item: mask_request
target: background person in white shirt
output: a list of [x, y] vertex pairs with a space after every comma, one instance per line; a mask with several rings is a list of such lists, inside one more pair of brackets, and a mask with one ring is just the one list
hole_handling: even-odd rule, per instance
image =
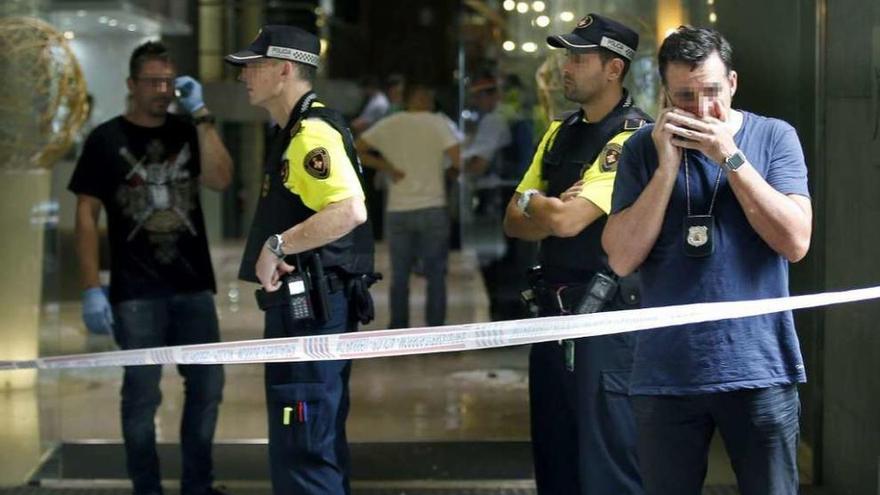
[[457, 174], [460, 164], [459, 141], [444, 118], [434, 112], [434, 91], [426, 85], [415, 83], [406, 87], [405, 110], [381, 120], [361, 135], [356, 144], [359, 154], [364, 165], [387, 173], [391, 180], [387, 202], [386, 229], [390, 252], [392, 277], [389, 296], [391, 319], [388, 328], [404, 328], [409, 326], [409, 277], [416, 260], [420, 257], [424, 263], [424, 274], [427, 280], [426, 322], [429, 326], [444, 325], [446, 309], [446, 276], [449, 239], [449, 223], [444, 186], [444, 157], [450, 157], [452, 173]]

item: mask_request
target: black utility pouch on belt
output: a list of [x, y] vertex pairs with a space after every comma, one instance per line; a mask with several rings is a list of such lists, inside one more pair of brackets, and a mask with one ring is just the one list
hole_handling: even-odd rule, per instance
[[369, 324], [375, 317], [375, 309], [372, 297], [369, 292], [369, 288], [378, 281], [382, 279], [381, 273], [367, 273], [365, 274], [357, 274], [348, 279], [345, 285], [346, 295], [349, 301], [350, 307], [350, 312], [353, 318], [362, 324]]

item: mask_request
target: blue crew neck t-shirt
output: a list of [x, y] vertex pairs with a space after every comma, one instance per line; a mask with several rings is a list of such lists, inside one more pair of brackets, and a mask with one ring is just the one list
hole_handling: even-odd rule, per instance
[[[630, 386], [633, 395], [686, 395], [768, 387], [807, 381], [791, 311], [758, 316], [662, 328], [638, 333]], [[685, 219], [688, 213], [684, 161], [674, 187], [658, 239], [640, 269], [643, 307], [652, 307], [694, 303], [783, 297], [788, 295], [788, 261], [770, 248], [750, 225], [727, 180], [726, 173], [722, 172], [712, 213], [714, 217], [714, 253], [701, 259], [685, 255]], [[734, 140], [753, 167], [779, 192], [809, 197], [806, 165], [795, 129], [783, 121], [743, 112], [744, 121]], [[651, 134], [652, 125], [640, 130], [627, 141], [619, 162], [612, 200], [612, 214], [621, 211], [634, 203], [653, 176], [658, 160]], [[692, 216], [708, 214], [720, 167], [700, 152], [691, 150], [687, 154]]]

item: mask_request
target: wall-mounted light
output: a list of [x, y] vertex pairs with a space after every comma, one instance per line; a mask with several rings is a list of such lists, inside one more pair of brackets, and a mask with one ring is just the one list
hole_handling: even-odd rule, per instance
[[539, 15], [535, 20], [536, 25], [540, 27], [547, 27], [550, 23], [550, 19], [548, 16], [544, 15]]
[[510, 52], [510, 51], [514, 51], [516, 48], [516, 43], [510, 40], [508, 40], [503, 42], [502, 47], [504, 50]]

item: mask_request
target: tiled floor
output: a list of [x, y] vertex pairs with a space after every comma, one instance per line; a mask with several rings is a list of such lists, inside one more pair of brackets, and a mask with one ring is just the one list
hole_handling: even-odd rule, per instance
[[[496, 350], [364, 360], [355, 363], [351, 382], [352, 410], [348, 425], [351, 442], [393, 442], [528, 440], [527, 348], [508, 348]], [[118, 440], [120, 436], [118, 416], [118, 391], [122, 370], [108, 368], [41, 373], [38, 389], [0, 393], [0, 486], [16, 486], [27, 478], [49, 446], [61, 441]], [[265, 438], [265, 429], [262, 369], [258, 364], [226, 366], [227, 382], [216, 438], [219, 443]], [[228, 245], [215, 249], [214, 260], [218, 278], [218, 303], [223, 341], [260, 338], [262, 324], [261, 315], [252, 300], [253, 287], [235, 281], [240, 245]], [[78, 302], [47, 305], [43, 310], [42, 354], [62, 354], [111, 349], [109, 339], [86, 336], [80, 322]], [[449, 280], [449, 323], [487, 321], [487, 302], [473, 257], [456, 251], [451, 258]], [[176, 443], [182, 401], [181, 380], [171, 367], [166, 367], [163, 383], [164, 400], [157, 418], [159, 441]], [[708, 484], [731, 485], [734, 478], [718, 442], [714, 446]], [[387, 282], [380, 282], [373, 290], [379, 317], [368, 329], [381, 328], [387, 321]], [[413, 326], [423, 323], [424, 279], [413, 279]], [[378, 268], [387, 274], [387, 252], [379, 248]]]

